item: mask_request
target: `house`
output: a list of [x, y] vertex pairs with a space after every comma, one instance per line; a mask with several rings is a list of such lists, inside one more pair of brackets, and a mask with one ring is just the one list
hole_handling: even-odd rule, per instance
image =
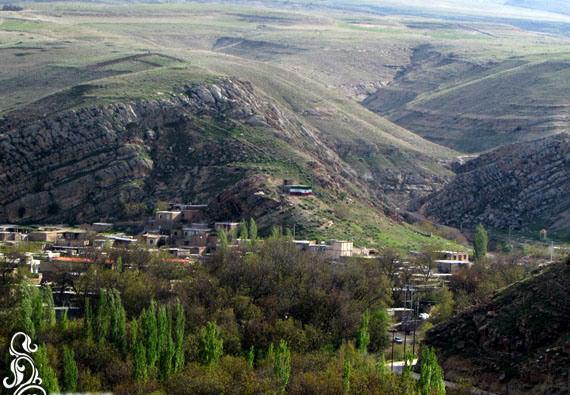
[[56, 246], [75, 247], [86, 247], [90, 245], [89, 235], [87, 231], [80, 229], [75, 230], [73, 229], [69, 229], [63, 231], [58, 234], [56, 241]]
[[327, 255], [332, 259], [337, 260], [343, 257], [351, 257], [353, 250], [353, 242], [348, 241], [336, 240], [330, 240], [328, 245]]
[[105, 236], [108, 240], [112, 241], [113, 245], [111, 245], [115, 248], [121, 248], [127, 247], [136, 243], [137, 243], [137, 240], [131, 237], [129, 237], [121, 235], [108, 235], [110, 236]]
[[284, 193], [293, 196], [309, 196], [313, 194], [312, 186], [300, 184], [294, 184], [291, 179], [284, 180], [282, 188]]
[[113, 227], [113, 224], [111, 223], [101, 222], [97, 222], [92, 224], [92, 227], [95, 232], [106, 232], [110, 231]]
[[207, 245], [208, 237], [212, 230], [207, 224], [194, 223], [189, 227], [183, 227], [180, 235], [176, 240], [176, 245], [187, 247], [198, 247]]
[[467, 252], [444, 251], [438, 251], [439, 256], [440, 255], [439, 259], [433, 260], [437, 268], [437, 273], [442, 274], [450, 274], [454, 273], [462, 267], [469, 267], [473, 264], [469, 260], [469, 256]]
[[188, 223], [196, 222], [205, 220], [207, 217], [207, 212], [208, 204], [171, 204], [169, 209], [176, 211], [181, 211], [181, 221]]
[[168, 236], [154, 233], [146, 233], [141, 236], [142, 239], [145, 243], [147, 247], [152, 248], [156, 248], [167, 244], [168, 238]]
[[182, 218], [182, 212], [180, 211], [157, 211], [155, 215], [155, 219], [158, 224], [163, 225], [171, 225], [176, 222], [179, 222]]
[[33, 231], [28, 234], [28, 241], [48, 242], [55, 243], [58, 237], [58, 235], [62, 232], [59, 230], [36, 230], [38, 231]]

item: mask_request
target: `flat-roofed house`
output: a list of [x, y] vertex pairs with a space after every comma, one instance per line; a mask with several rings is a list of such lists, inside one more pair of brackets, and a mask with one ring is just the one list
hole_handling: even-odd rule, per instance
[[454, 273], [462, 267], [469, 267], [473, 264], [469, 260], [469, 256], [467, 252], [445, 251], [438, 251], [439, 256], [440, 254], [440, 259], [436, 259], [434, 262], [437, 268], [437, 272], [441, 274], [450, 274]]

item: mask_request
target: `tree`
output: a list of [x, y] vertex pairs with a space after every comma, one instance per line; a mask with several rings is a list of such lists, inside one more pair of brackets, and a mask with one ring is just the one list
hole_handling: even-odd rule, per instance
[[375, 310], [371, 315], [370, 320], [370, 326], [369, 330], [370, 334], [370, 348], [372, 352], [377, 352], [381, 351], [390, 344], [389, 334], [388, 331], [390, 323], [390, 318], [385, 308]]
[[174, 333], [174, 346], [175, 350], [174, 359], [174, 366], [173, 368], [174, 372], [179, 372], [184, 366], [185, 361], [184, 354], [185, 322], [185, 314], [182, 305], [177, 298], [175, 306]]
[[226, 251], [228, 247], [228, 243], [229, 245], [227, 234], [225, 230], [224, 229], [220, 229], [217, 234], [218, 236], [218, 244], [221, 251]]
[[162, 380], [166, 379], [172, 372], [172, 365], [175, 354], [175, 348], [171, 333], [172, 323], [169, 315], [165, 306], [160, 306], [158, 310], [158, 318], [157, 323], [158, 327], [159, 369], [159, 375]]
[[108, 300], [110, 301], [110, 341], [117, 346], [120, 350], [124, 351], [126, 346], [126, 313], [122, 303], [120, 294], [118, 290], [113, 289], [110, 293]]
[[148, 309], [144, 310], [141, 317], [141, 329], [146, 351], [146, 359], [148, 364], [151, 369], [155, 367], [159, 357], [158, 342], [158, 332], [156, 310], [156, 303], [152, 301]]
[[475, 230], [474, 241], [474, 258], [476, 262], [480, 261], [486, 256], [488, 245], [488, 236], [487, 232], [482, 224], [478, 224]]
[[138, 341], [135, 345], [134, 350], [133, 365], [133, 375], [134, 379], [138, 382], [145, 382], [148, 377], [148, 368], [147, 363], [146, 352], [142, 341]]
[[252, 345], [248, 351], [246, 355], [246, 360], [248, 368], [252, 369], [254, 368], [255, 352], [254, 346]]
[[209, 321], [206, 326], [202, 328], [200, 332], [201, 352], [202, 361], [204, 365], [209, 366], [218, 362], [223, 353], [223, 340], [221, 336], [219, 328], [215, 322]]
[[445, 286], [438, 290], [434, 296], [435, 301], [436, 300], [437, 304], [434, 309], [433, 316], [435, 322], [440, 322], [445, 320], [450, 317], [453, 313], [454, 305], [454, 301], [452, 292]]
[[68, 309], [66, 308], [64, 308], [62, 315], [60, 319], [59, 326], [60, 331], [66, 331], [68, 327]]
[[116, 268], [117, 272], [123, 272], [123, 260], [122, 256], [119, 256], [117, 259], [116, 264]]
[[352, 367], [350, 361], [345, 357], [343, 364], [342, 386], [343, 388], [343, 395], [346, 395], [350, 393], [351, 377], [352, 371]]
[[45, 304], [44, 309], [44, 318], [43, 322], [44, 322], [43, 326], [48, 328], [53, 326], [56, 322], [56, 318], [54, 302], [52, 289], [51, 289], [50, 285], [45, 285], [42, 289], [42, 298]]
[[244, 220], [240, 221], [239, 234], [240, 239], [245, 240], [246, 240], [249, 238], [248, 227], [247, 222]]
[[45, 328], [45, 310], [44, 310], [42, 294], [37, 287], [33, 286], [29, 286], [30, 295], [32, 303], [32, 319], [36, 333], [41, 330]]
[[85, 299], [84, 318], [84, 322], [83, 327], [84, 335], [87, 341], [90, 342], [93, 340], [93, 317], [90, 300], [87, 296]]
[[58, 380], [54, 370], [49, 364], [48, 351], [45, 344], [39, 346], [34, 358], [39, 376], [42, 380], [42, 387], [49, 393], [59, 393], [60, 391]]
[[252, 246], [254, 245], [258, 237], [258, 231], [256, 222], [252, 217], [249, 222], [249, 236], [251, 240]]
[[276, 240], [280, 239], [282, 234], [281, 229], [280, 227], [274, 225], [273, 227], [272, 225], [270, 239]]
[[72, 393], [76, 391], [78, 382], [78, 378], [79, 374], [77, 364], [76, 364], [74, 351], [64, 345], [63, 350], [63, 372], [64, 390]]
[[370, 314], [368, 309], [362, 314], [361, 323], [357, 333], [357, 341], [358, 349], [361, 353], [366, 354], [368, 350], [368, 347], [370, 343], [370, 335], [369, 330]]
[[278, 346], [275, 351], [274, 364], [274, 373], [277, 379], [278, 384], [280, 393], [285, 393], [285, 391], [289, 381], [291, 373], [291, 355], [287, 345], [287, 341], [281, 340]]
[[442, 370], [437, 361], [437, 358], [434, 350], [430, 347], [426, 347], [422, 350], [421, 359], [420, 377], [418, 384], [420, 395], [441, 395], [445, 394], [445, 385]]
[[101, 289], [99, 293], [99, 297], [95, 322], [95, 337], [98, 342], [102, 342], [108, 338], [111, 323], [110, 322], [109, 302], [107, 292], [105, 289]]
[[33, 304], [31, 287], [26, 283], [22, 282], [19, 287], [18, 293], [19, 301], [18, 315], [16, 321], [17, 330], [21, 331], [25, 333], [32, 338], [36, 337], [35, 336], [35, 327], [33, 319]]

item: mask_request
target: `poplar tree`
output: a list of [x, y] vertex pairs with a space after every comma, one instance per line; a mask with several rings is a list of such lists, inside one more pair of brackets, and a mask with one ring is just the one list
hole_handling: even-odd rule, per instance
[[255, 350], [253, 344], [248, 351], [246, 355], [246, 360], [247, 366], [251, 369], [253, 369], [254, 365], [255, 355]]
[[97, 309], [97, 313], [95, 323], [95, 337], [98, 342], [104, 342], [109, 336], [110, 324], [109, 298], [106, 289], [101, 289], [99, 293], [99, 297]]
[[37, 287], [28, 285], [32, 306], [32, 314], [31, 318], [34, 325], [34, 329], [36, 333], [41, 330], [45, 328], [45, 321], [44, 323], [45, 315], [42, 294]]
[[33, 314], [33, 306], [32, 295], [30, 287], [26, 282], [22, 282], [19, 287], [18, 293], [19, 295], [19, 302], [18, 315], [16, 321], [17, 330], [21, 331], [25, 333], [32, 338], [36, 337], [35, 336], [35, 327], [34, 322], [32, 318]]
[[148, 309], [145, 310], [141, 318], [141, 329], [146, 351], [147, 362], [150, 368], [155, 368], [159, 357], [158, 342], [157, 314], [156, 303], [152, 301]]
[[343, 395], [345, 395], [349, 394], [350, 390], [351, 381], [352, 367], [349, 360], [345, 357], [343, 364], [342, 387], [343, 385]]
[[285, 393], [285, 391], [289, 381], [291, 372], [291, 355], [287, 345], [287, 341], [281, 340], [275, 352], [274, 367], [274, 373], [277, 379], [280, 393]]
[[361, 323], [357, 333], [357, 337], [358, 349], [361, 353], [366, 354], [368, 350], [368, 348], [370, 341], [369, 324], [370, 318], [370, 314], [368, 310], [367, 310], [362, 314]]
[[422, 350], [421, 359], [420, 378], [418, 382], [419, 391], [421, 395], [441, 395], [445, 394], [445, 385], [442, 370], [437, 361], [437, 357], [432, 347], [427, 347]]
[[54, 370], [49, 364], [49, 361], [46, 344], [39, 346], [34, 356], [39, 377], [42, 379], [42, 388], [46, 390], [48, 394], [49, 393], [59, 393], [60, 391], [58, 380]]
[[239, 238], [243, 240], [247, 240], [249, 237], [247, 221], [243, 220], [240, 222], [239, 233]]
[[479, 262], [481, 260], [485, 257], [487, 253], [488, 243], [488, 236], [487, 232], [482, 224], [476, 226], [474, 238], [474, 257], [475, 261]]
[[200, 334], [202, 361], [204, 365], [209, 366], [218, 362], [218, 361], [223, 354], [223, 340], [218, 327], [215, 322], [209, 321], [206, 326], [201, 329]]
[[93, 315], [90, 300], [87, 296], [85, 299], [84, 316], [83, 330], [85, 338], [86, 338], [87, 342], [91, 342], [93, 339]]
[[228, 247], [228, 243], [229, 245], [227, 234], [225, 230], [224, 229], [220, 229], [218, 232], [218, 244], [221, 251], [226, 251]]
[[174, 333], [175, 337], [174, 342], [175, 353], [174, 358], [174, 366], [173, 368], [174, 372], [179, 372], [183, 367], [185, 362], [184, 355], [185, 319], [185, 314], [182, 305], [178, 299], [177, 300], [175, 306]]
[[109, 302], [110, 300], [110, 339], [120, 350], [124, 351], [126, 344], [126, 313], [122, 303], [119, 291], [114, 288], [110, 293]]
[[56, 324], [56, 319], [55, 308], [52, 289], [51, 289], [50, 285], [45, 285], [42, 289], [42, 298], [45, 304], [43, 318], [44, 316], [44, 322], [43, 326], [47, 327], [51, 327]]
[[256, 222], [252, 217], [249, 222], [249, 237], [251, 240], [252, 245], [254, 245], [258, 237], [258, 231]]
[[144, 346], [142, 341], [138, 341], [135, 345], [133, 355], [134, 353], [133, 362], [133, 375], [134, 379], [138, 382], [145, 382], [148, 377], [148, 368], [146, 354]]
[[60, 319], [59, 325], [60, 331], [64, 331], [67, 330], [68, 326], [68, 309], [64, 307], [62, 315]]
[[71, 393], [75, 392], [77, 388], [78, 378], [79, 374], [77, 364], [76, 364], [74, 351], [70, 349], [65, 345], [63, 348], [63, 372], [64, 390]]
[[123, 260], [122, 256], [120, 256], [117, 258], [116, 265], [116, 271], [119, 272], [123, 272]]

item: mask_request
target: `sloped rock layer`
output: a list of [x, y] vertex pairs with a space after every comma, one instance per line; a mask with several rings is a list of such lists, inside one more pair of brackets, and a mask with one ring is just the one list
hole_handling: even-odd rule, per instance
[[495, 228], [504, 229], [511, 227], [515, 229], [538, 229], [545, 227], [554, 230], [570, 230], [570, 202], [568, 198], [570, 191], [570, 136], [565, 133], [532, 142], [515, 144], [497, 149], [467, 162], [456, 169], [457, 175], [455, 179], [440, 191], [430, 197], [422, 210], [431, 217], [445, 224], [460, 227], [472, 227], [479, 223]]

